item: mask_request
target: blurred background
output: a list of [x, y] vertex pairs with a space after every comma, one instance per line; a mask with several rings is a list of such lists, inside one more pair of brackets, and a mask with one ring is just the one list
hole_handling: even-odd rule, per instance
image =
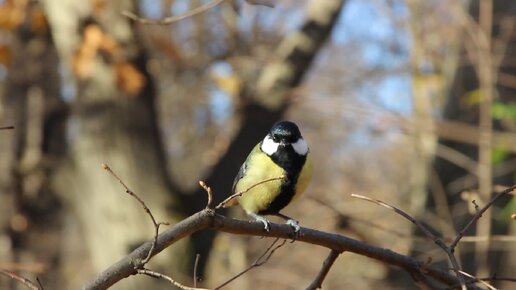
[[[304, 196], [284, 212], [298, 219], [302, 226], [338, 233], [424, 260], [444, 268], [449, 267], [445, 254], [407, 221], [387, 209], [349, 197], [354, 192], [383, 200], [413, 215], [449, 243], [475, 212], [474, 202], [481, 207], [495, 193], [516, 182], [516, 2], [512, 0], [448, 1], [400, 0], [224, 1], [194, 16], [166, 25], [142, 25], [120, 14], [127, 10], [152, 20], [181, 14], [214, 2], [202, 0], [88, 0], [4, 0], [0, 4], [0, 127], [16, 126], [9, 130], [0, 130], [0, 268], [40, 280], [46, 289], [76, 289], [153, 235], [153, 226], [143, 210], [100, 165], [106, 162], [134, 192], [144, 199], [158, 220], [174, 223], [206, 206], [206, 194], [197, 186], [200, 179], [212, 186], [216, 203], [228, 196], [234, 176], [250, 149], [263, 138], [272, 124], [284, 118], [298, 123], [314, 157], [315, 175]], [[245, 268], [272, 242], [268, 239], [201, 232], [176, 244], [154, 258], [149, 266], [191, 286], [195, 256], [200, 253], [199, 270], [203, 287], [214, 287]], [[516, 202], [511, 195], [497, 202], [463, 238], [456, 252], [465, 271], [478, 277], [516, 277], [516, 224], [510, 215], [516, 212]], [[297, 242], [286, 244], [265, 264], [230, 284], [227, 289], [304, 289], [316, 275], [328, 250]], [[345, 252], [340, 256], [324, 283], [324, 289], [412, 289], [417, 288], [407, 273], [365, 257]], [[167, 282], [134, 275], [112, 289], [171, 289]], [[26, 289], [14, 281], [0, 275], [0, 289]], [[232, 209], [224, 214], [245, 219], [240, 208]], [[496, 280], [499, 289], [515, 287]]]

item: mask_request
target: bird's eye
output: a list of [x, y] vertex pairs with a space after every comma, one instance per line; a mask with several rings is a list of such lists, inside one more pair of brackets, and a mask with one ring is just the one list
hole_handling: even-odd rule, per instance
[[277, 135], [272, 135], [272, 140], [276, 143], [280, 142], [279, 141], [279, 136]]

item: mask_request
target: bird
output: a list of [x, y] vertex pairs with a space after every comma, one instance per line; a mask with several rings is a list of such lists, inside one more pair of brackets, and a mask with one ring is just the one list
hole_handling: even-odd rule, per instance
[[264, 139], [253, 148], [240, 168], [234, 180], [232, 188], [232, 195], [238, 195], [227, 203], [226, 207], [238, 204], [243, 208], [247, 215], [262, 223], [266, 231], [270, 231], [270, 221], [262, 215], [270, 215], [277, 216], [285, 220], [287, 224], [291, 226], [296, 234], [301, 230], [298, 221], [279, 212], [301, 195], [306, 189], [311, 179], [313, 167], [309, 148], [297, 125], [290, 121], [283, 120], [274, 124]]

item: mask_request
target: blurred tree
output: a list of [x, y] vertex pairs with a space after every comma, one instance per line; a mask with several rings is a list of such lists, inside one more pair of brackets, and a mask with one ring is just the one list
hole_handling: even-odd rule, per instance
[[[101, 170], [101, 163], [107, 163], [125, 180], [132, 190], [141, 195], [158, 219], [173, 223], [183, 216], [178, 198], [168, 177], [155, 105], [156, 93], [154, 84], [146, 69], [148, 59], [137, 28], [119, 12], [125, 10], [134, 11], [133, 1], [48, 1], [44, 2], [52, 32], [62, 61], [74, 82], [75, 104], [70, 122], [70, 148], [65, 160], [53, 179], [55, 187], [77, 220], [67, 223], [68, 242], [72, 244], [82, 243], [85, 252], [65, 249], [66, 288], [78, 288], [85, 278], [103, 269], [129, 252], [132, 248], [151, 237], [153, 233], [151, 223], [139, 204], [124, 194], [122, 188], [111, 177]], [[155, 267], [170, 269], [175, 273], [186, 273], [186, 268], [193, 256], [183, 243], [155, 260]], [[156, 288], [156, 280], [136, 279], [116, 286], [122, 289]], [[83, 273], [79, 280], [71, 273]], [[89, 259], [84, 260], [84, 252]]]
[[[1, 61], [7, 72], [3, 89], [0, 99], [0, 123], [16, 126], [14, 130], [3, 131], [0, 140], [0, 197], [0, 240], [4, 241], [0, 251], [2, 258], [0, 267], [24, 272], [30, 275], [48, 270], [49, 287], [58, 287], [60, 279], [58, 271], [50, 270], [59, 268], [59, 244], [63, 221], [60, 201], [51, 188], [49, 178], [59, 159], [64, 154], [65, 138], [65, 124], [67, 109], [60, 95], [61, 84], [58, 69], [59, 60], [42, 7], [39, 3], [26, 1], [4, 1], [0, 6], [0, 27], [3, 41], [0, 45]], [[14, 281], [0, 280], [0, 289], [12, 289], [16, 287]]]
[[[42, 283], [49, 288], [78, 288], [86, 279], [121, 258], [135, 246], [152, 236], [152, 225], [138, 204], [123, 193], [123, 188], [99, 167], [105, 161], [147, 203], [158, 220], [173, 222], [205, 206], [206, 194], [196, 184], [202, 178], [214, 189], [216, 203], [228, 195], [234, 176], [246, 155], [276, 120], [286, 116], [300, 123], [316, 161], [315, 177], [306, 196], [289, 209], [307, 226], [342, 233], [406, 254], [413, 240], [416, 254], [442, 261], [432, 242], [411, 236], [411, 225], [392, 229], [401, 218], [348, 198], [351, 192], [374, 192], [378, 197], [416, 214], [447, 236], [454, 233], [454, 217], [465, 216], [465, 209], [453, 207], [459, 199], [445, 195], [476, 187], [478, 104], [483, 91], [478, 86], [475, 69], [477, 30], [466, 30], [471, 17], [461, 1], [344, 1], [340, 0], [278, 1], [275, 8], [248, 5], [253, 1], [224, 1], [202, 13], [165, 26], [144, 26], [123, 17], [119, 12], [126, 10], [154, 18], [178, 15], [212, 2], [208, 1], [43, 0], [45, 16], [38, 3], [22, 0], [5, 0], [0, 8], [0, 24], [10, 45], [0, 45], [0, 65], [9, 60], [0, 110], [1, 125], [16, 125], [16, 131], [0, 131], [0, 171], [14, 173], [1, 175], [0, 222], [3, 228], [0, 243], [7, 239], [12, 247], [0, 247], [0, 255], [27, 266], [28, 258], [52, 266]], [[194, 254], [201, 253], [199, 273], [211, 286], [243, 269], [267, 241], [204, 232], [161, 254], [148, 266], [171, 275], [181, 281], [189, 281]], [[266, 267], [231, 285], [234, 289], [261, 288], [299, 289], [316, 272], [326, 252], [296, 242], [284, 251], [279, 251]], [[512, 105], [505, 100], [512, 92], [513, 19], [509, 1], [495, 1], [495, 11], [505, 11], [494, 18], [492, 51], [503, 55], [497, 77], [500, 100], [494, 99], [491, 111], [499, 131], [512, 129]], [[398, 289], [399, 276], [387, 278], [387, 266], [363, 257], [347, 256], [337, 261], [325, 283], [328, 288]], [[493, 152], [495, 175], [513, 173], [510, 145]], [[119, 288], [169, 288], [167, 284], [140, 277], [119, 284]], [[436, 211], [423, 211], [428, 172]], [[43, 30], [30, 27], [41, 22], [47, 15], [50, 26]], [[407, 288], [413, 288], [413, 281], [403, 272]], [[434, 119], [444, 107], [446, 121]], [[428, 166], [435, 154], [435, 169]], [[52, 193], [53, 188], [59, 193], [60, 203]], [[70, 105], [69, 117], [63, 99]], [[321, 50], [327, 38], [332, 41]], [[341, 10], [345, 17], [336, 20]], [[52, 245], [38, 241], [46, 238]]]
[[[443, 111], [443, 119], [478, 126], [478, 144], [468, 144], [463, 140], [467, 135], [446, 136], [439, 140], [439, 146], [447, 150], [460, 160], [467, 161], [457, 163], [457, 158], [438, 154], [434, 162], [434, 171], [430, 186], [434, 192], [431, 204], [436, 210], [439, 218], [459, 230], [471, 216], [472, 212], [471, 200], [476, 200], [481, 204], [486, 202], [491, 198], [494, 184], [513, 185], [516, 168], [513, 161], [514, 154], [491, 143], [493, 132], [514, 132], [514, 119], [496, 116], [493, 105], [510, 106], [515, 100], [515, 87], [508, 77], [515, 74], [512, 56], [516, 48], [516, 36], [514, 26], [516, 14], [516, 3], [512, 1], [495, 0], [497, 1], [471, 1], [468, 14], [466, 9], [455, 9], [455, 17], [460, 20], [464, 32], [461, 37], [461, 56], [453, 73], [449, 95]], [[481, 239], [476, 242], [475, 250], [467, 245], [461, 246], [464, 270], [469, 273], [476, 273], [481, 276], [510, 274], [506, 269], [514, 269], [514, 265], [503, 264], [515, 259], [500, 259], [503, 252], [506, 258], [508, 252], [515, 252], [513, 247]], [[506, 233], [510, 223], [507, 216], [502, 220], [494, 222], [502, 216], [486, 214], [478, 223], [484, 230], [477, 228], [477, 234], [482, 237]], [[450, 213], [443, 212], [443, 207], [449, 203]], [[498, 206], [505, 207], [510, 205], [507, 199]], [[445, 215], [451, 215], [453, 223]], [[438, 197], [447, 194], [444, 200]], [[499, 156], [495, 161], [492, 157]]]

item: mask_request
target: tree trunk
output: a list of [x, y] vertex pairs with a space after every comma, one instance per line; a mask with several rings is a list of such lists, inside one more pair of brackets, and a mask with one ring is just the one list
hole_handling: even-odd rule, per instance
[[[58, 58], [41, 5], [34, 3], [9, 6], [9, 3], [4, 3], [2, 10], [20, 16], [20, 22], [10, 22], [11, 26], [1, 28], [11, 33], [9, 47], [10, 55], [4, 91], [1, 97], [0, 118], [0, 126], [14, 125], [14, 130], [0, 130], [0, 225], [3, 230], [1, 240], [10, 241], [9, 246], [0, 249], [4, 269], [15, 271], [32, 279], [44, 270], [45, 284], [50, 288], [56, 288], [59, 284], [59, 244], [62, 227], [62, 206], [49, 185], [48, 179], [63, 151], [66, 108], [60, 97], [60, 85], [58, 69]], [[16, 289], [25, 287], [12, 280], [3, 279], [0, 283], [1, 289]]]
[[[153, 237], [153, 225], [144, 210], [136, 200], [128, 195], [118, 181], [101, 168], [101, 164], [107, 163], [134, 193], [143, 199], [158, 221], [175, 222], [183, 215], [170, 186], [154, 102], [156, 95], [153, 82], [145, 68], [147, 59], [136, 29], [120, 12], [125, 10], [134, 11], [133, 2], [126, 0], [98, 2], [92, 8], [90, 1], [78, 1], [47, 0], [45, 5], [61, 59], [72, 73], [75, 80], [76, 104], [70, 124], [71, 145], [66, 160], [53, 180], [57, 189], [72, 210], [74, 219], [69, 219], [67, 240], [73, 245], [80, 243], [83, 252], [65, 248], [69, 273], [68, 282], [64, 288], [71, 289], [75, 288], [95, 274], [129, 253], [135, 246]], [[150, 267], [155, 270], [166, 269], [166, 273], [176, 277], [183, 272], [195, 255], [187, 251], [187, 244], [183, 243], [160, 255], [151, 262]], [[140, 277], [115, 285], [120, 289], [154, 289], [167, 288], [166, 283]]]

